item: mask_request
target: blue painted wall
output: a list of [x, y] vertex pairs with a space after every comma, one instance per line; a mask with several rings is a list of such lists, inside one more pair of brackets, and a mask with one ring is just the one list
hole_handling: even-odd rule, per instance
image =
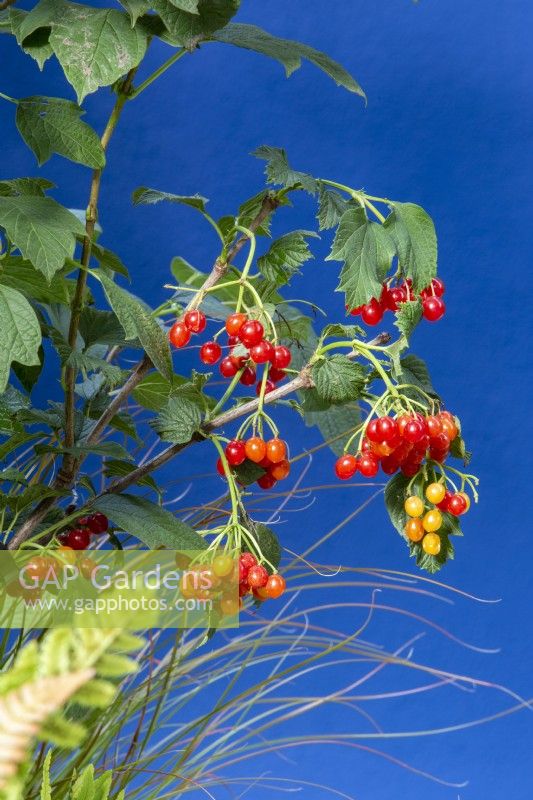
[[[465, 522], [466, 537], [457, 544], [457, 560], [443, 573], [443, 580], [480, 596], [503, 598], [497, 607], [461, 602], [458, 607], [418, 602], [416, 608], [477, 645], [502, 648], [500, 655], [482, 656], [465, 651], [433, 633], [417, 644], [415, 654], [423, 662], [509, 686], [524, 696], [531, 694], [531, 533], [529, 480], [531, 427], [528, 387], [531, 369], [530, 329], [531, 190], [532, 66], [530, 35], [533, 13], [527, 0], [411, 3], [406, 0], [373, 3], [308, 0], [245, 1], [239, 19], [258, 23], [281, 35], [300, 39], [331, 53], [355, 74], [368, 93], [368, 107], [307, 65], [286, 82], [278, 65], [251, 54], [212, 44], [184, 61], [125, 111], [124, 120], [111, 146], [100, 211], [107, 243], [120, 252], [143, 293], [154, 305], [162, 300], [169, 259], [177, 253], [204, 269], [212, 262], [216, 244], [213, 235], [185, 209], [131, 209], [130, 190], [142, 184], [187, 194], [197, 191], [211, 199], [215, 215], [233, 211], [239, 201], [260, 189], [262, 165], [246, 155], [263, 142], [286, 148], [295, 167], [365, 188], [372, 194], [419, 202], [434, 216], [439, 236], [441, 273], [447, 284], [448, 314], [440, 325], [422, 326], [415, 339], [415, 351], [428, 359], [437, 388], [462, 419], [466, 437], [475, 454], [472, 468], [481, 476], [482, 501]], [[244, 774], [303, 775], [367, 800], [391, 800], [399, 798], [530, 799], [533, 789], [530, 767], [531, 714], [524, 711], [491, 724], [440, 737], [392, 741], [387, 748], [392, 755], [449, 780], [469, 779], [466, 789], [443, 788], [360, 752], [331, 747], [317, 769], [317, 750], [292, 752], [293, 765], [269, 758]], [[379, 500], [317, 556], [330, 563], [410, 569], [403, 546], [388, 524]], [[467, 694], [456, 691], [430, 694], [378, 713], [381, 724], [390, 730], [467, 721], [510, 706], [491, 692]], [[290, 520], [280, 532], [289, 548], [300, 551], [369, 495], [365, 488], [319, 497], [312, 509]], [[65, 91], [58, 68], [48, 65], [43, 76], [4, 36], [0, 39], [1, 91], [17, 96]], [[10, 106], [0, 106], [1, 177], [38, 173], [31, 153], [18, 143]], [[322, 242], [294, 294], [325, 298], [330, 311], [342, 314], [341, 297], [329, 294], [335, 283], [334, 266], [323, 262], [328, 242]], [[55, 158], [43, 171], [60, 185], [57, 195], [67, 205], [80, 207], [86, 202], [88, 179], [86, 171]], [[413, 630], [384, 615], [373, 636], [388, 647], [398, 646]], [[294, 212], [279, 214], [278, 230], [310, 226], [312, 204], [301, 199]], [[101, 127], [112, 101], [105, 93], [86, 102], [89, 122]], [[313, 462], [310, 483], [329, 481], [332, 459], [324, 453]], [[210, 471], [210, 453], [191, 454], [187, 472]], [[344, 718], [330, 711], [320, 717], [320, 728], [331, 733]], [[318, 442], [313, 431], [303, 431], [292, 450]], [[154, 68], [166, 55], [156, 45], [147, 59]], [[361, 619], [347, 617], [340, 623], [351, 631]], [[307, 788], [304, 797], [323, 798], [322, 790]], [[387, 688], [395, 681], [392, 674], [378, 685]], [[258, 789], [255, 797], [271, 797], [270, 791]]]

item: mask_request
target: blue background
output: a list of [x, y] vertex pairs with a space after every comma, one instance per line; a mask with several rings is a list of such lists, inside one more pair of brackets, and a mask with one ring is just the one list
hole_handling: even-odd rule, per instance
[[[468, 444], [475, 452], [472, 468], [481, 476], [481, 502], [465, 521], [466, 537], [457, 544], [457, 557], [441, 575], [445, 582], [481, 596], [503, 599], [498, 606], [461, 601], [456, 607], [399, 599], [477, 645], [502, 648], [500, 655], [477, 655], [431, 634], [417, 646], [416, 655], [423, 662], [506, 685], [526, 697], [531, 693], [531, 525], [529, 481], [531, 426], [528, 389], [532, 361], [528, 340], [531, 298], [528, 268], [532, 250], [531, 202], [532, 56], [530, 36], [533, 14], [528, 0], [412, 3], [402, 0], [374, 3], [308, 0], [245, 1], [238, 18], [322, 48], [349, 68], [367, 91], [368, 107], [307, 64], [286, 82], [278, 65], [259, 56], [213, 44], [186, 59], [125, 110], [124, 119], [112, 143], [103, 186], [101, 217], [107, 245], [119, 251], [134, 276], [137, 292], [155, 305], [163, 300], [169, 259], [178, 253], [205, 270], [217, 252], [214, 235], [185, 208], [131, 209], [129, 195], [138, 184], [186, 194], [197, 192], [211, 198], [212, 214], [232, 213], [238, 203], [262, 187], [262, 164], [246, 155], [263, 143], [284, 147], [296, 168], [366, 189], [371, 194], [418, 202], [431, 212], [439, 233], [440, 269], [447, 286], [448, 314], [440, 324], [420, 326], [413, 349], [429, 361], [436, 387], [461, 418]], [[531, 715], [525, 711], [487, 725], [439, 737], [392, 741], [386, 748], [391, 754], [449, 780], [470, 780], [466, 789], [447, 789], [357, 751], [329, 747], [318, 769], [316, 748], [291, 753], [293, 764], [276, 761], [275, 773], [317, 780], [360, 798], [461, 798], [477, 800], [507, 796], [517, 800], [531, 798]], [[401, 540], [392, 532], [379, 499], [316, 556], [331, 563], [411, 569]], [[395, 730], [453, 723], [489, 714], [509, 705], [489, 691], [470, 696], [457, 692], [430, 693], [379, 713], [384, 727]], [[288, 548], [301, 551], [366, 498], [371, 490], [362, 488], [321, 495], [312, 509], [290, 519], [280, 532]], [[66, 93], [57, 65], [48, 64], [43, 75], [4, 36], [0, 40], [3, 92], [17, 96]], [[323, 261], [329, 239], [326, 234], [293, 294], [319, 298], [332, 314], [342, 315], [341, 296], [333, 294], [336, 267]], [[34, 158], [18, 141], [10, 105], [0, 106], [2, 141], [1, 177], [38, 173]], [[42, 171], [61, 187], [56, 195], [66, 205], [81, 207], [87, 202], [88, 172], [55, 157]], [[384, 614], [373, 638], [392, 648], [411, 636], [409, 624]], [[281, 211], [276, 231], [312, 226], [312, 202], [299, 198], [294, 212]], [[87, 100], [88, 121], [101, 129], [113, 99], [105, 91]], [[329, 482], [333, 458], [323, 452], [313, 463], [308, 484]], [[203, 451], [187, 456], [186, 473], [211, 471], [211, 455]], [[293, 453], [320, 440], [314, 431], [291, 429]], [[326, 733], [337, 729], [336, 707], [315, 719]], [[157, 44], [148, 57], [147, 74], [167, 56]], [[244, 775], [274, 769], [270, 756]], [[351, 631], [356, 621], [347, 614], [338, 624]], [[308, 788], [304, 797], [324, 797], [323, 791]], [[254, 796], [271, 797], [270, 791], [257, 789]], [[176, 478], [177, 464], [162, 478]]]

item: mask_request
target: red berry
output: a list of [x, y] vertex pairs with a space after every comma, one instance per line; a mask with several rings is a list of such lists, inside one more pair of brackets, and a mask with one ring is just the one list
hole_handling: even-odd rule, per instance
[[191, 335], [190, 331], [182, 321], [178, 321], [174, 323], [169, 332], [169, 341], [177, 348], [181, 348], [185, 346], [189, 343]]
[[266, 569], [261, 565], [253, 565], [249, 570], [247, 575], [247, 579], [248, 585], [252, 588], [261, 588], [267, 585], [268, 577], [268, 573]]
[[87, 549], [90, 543], [90, 533], [88, 529], [84, 528], [75, 528], [69, 531], [66, 541], [66, 544], [74, 550], [82, 550]]
[[225, 455], [229, 465], [232, 466], [237, 466], [243, 463], [246, 458], [245, 445], [242, 440], [231, 440], [226, 446], [225, 451]]
[[379, 467], [379, 462], [369, 453], [363, 453], [358, 461], [358, 468], [361, 473], [364, 477], [376, 477]]
[[364, 306], [362, 305], [357, 307], [356, 307], [351, 310], [350, 313], [352, 316], [356, 316], [360, 315]]
[[256, 380], [256, 372], [254, 368], [248, 366], [244, 368], [244, 369], [240, 378], [240, 383], [246, 386], [250, 386], [254, 384]]
[[275, 478], [271, 474], [267, 472], [256, 481], [259, 487], [265, 490], [271, 489], [277, 482]]
[[218, 343], [214, 341], [210, 341], [202, 345], [200, 352], [200, 360], [205, 364], [212, 365], [216, 363], [220, 358], [222, 353], [222, 348]]
[[[87, 518], [87, 526], [93, 534], [99, 534], [107, 532], [109, 526], [109, 522], [107, 516], [100, 512], [97, 512]], [[78, 524], [83, 527], [81, 524], [81, 520], [79, 520]]]
[[[265, 384], [265, 394], [267, 394], [272, 391], [276, 388], [275, 385], [272, 380], [267, 380]], [[256, 394], [258, 397], [261, 393], [262, 381], [257, 382], [256, 390]]]
[[347, 480], [353, 477], [357, 470], [357, 460], [354, 455], [346, 454], [338, 459], [335, 465], [335, 472], [337, 477], [341, 480]]
[[257, 560], [253, 554], [249, 552], [242, 552], [239, 558], [239, 566], [242, 566], [247, 571], [253, 566], [257, 565]]
[[420, 464], [417, 462], [409, 461], [405, 461], [401, 466], [401, 471], [404, 476], [409, 477], [414, 477], [420, 469]]
[[221, 458], [218, 458], [216, 464], [216, 468], [219, 475], [223, 477], [226, 477], [226, 475], [223, 462]]
[[380, 435], [378, 431], [378, 419], [374, 417], [369, 423], [366, 429], [366, 437], [370, 442], [377, 443], [381, 441]]
[[194, 333], [201, 333], [205, 329], [207, 321], [204, 313], [197, 309], [186, 312], [184, 319], [184, 323], [188, 330]]
[[238, 371], [238, 369], [232, 357], [228, 356], [223, 358], [220, 364], [219, 370], [223, 377], [227, 378], [231, 378], [235, 376]]
[[263, 325], [257, 320], [247, 320], [241, 327], [238, 334], [240, 341], [247, 347], [252, 347], [258, 344], [263, 340], [264, 332]]
[[423, 315], [426, 320], [432, 322], [440, 320], [444, 315], [446, 308], [443, 300], [439, 297], [430, 296], [423, 300]]
[[361, 317], [364, 323], [370, 326], [373, 326], [377, 324], [382, 320], [383, 314], [383, 309], [379, 302], [376, 298], [372, 298], [370, 302], [362, 307]]
[[434, 278], [432, 281], [430, 286], [425, 288], [421, 293], [422, 300], [428, 297], [433, 295], [437, 297], [442, 297], [445, 292], [445, 286], [442, 280], [438, 278]]
[[250, 356], [254, 363], [259, 364], [265, 363], [272, 360], [275, 351], [273, 346], [268, 340], [262, 340], [257, 344], [250, 347]]
[[274, 383], [280, 382], [282, 380], [287, 376], [285, 370], [276, 368], [277, 367], [271, 367], [269, 371], [269, 379]]
[[286, 587], [286, 582], [284, 578], [278, 574], [269, 576], [266, 586], [266, 593], [270, 599], [276, 599], [280, 597], [284, 592]]
[[391, 455], [383, 457], [381, 461], [381, 467], [384, 473], [388, 475], [394, 474], [399, 468], [399, 462], [397, 459], [395, 454], [391, 454]]
[[380, 437], [380, 441], [388, 442], [394, 439], [398, 434], [398, 427], [396, 421], [390, 417], [385, 416], [379, 418], [377, 421], [377, 431]]
[[280, 370], [287, 368], [290, 365], [292, 358], [290, 350], [286, 346], [281, 345], [274, 347], [274, 356], [272, 360], [273, 367]]
[[447, 511], [455, 516], [459, 516], [467, 511], [468, 505], [467, 501], [464, 496], [458, 493], [455, 493], [449, 498], [447, 506]]
[[419, 442], [425, 434], [425, 427], [419, 419], [415, 418], [411, 418], [405, 426], [402, 435], [405, 440], [413, 444]]
[[405, 289], [401, 287], [395, 287], [389, 291], [388, 298], [388, 307], [391, 311], [396, 312], [400, 304], [406, 302], [407, 298], [407, 294]]
[[448, 511], [448, 506], [449, 502], [453, 495], [452, 494], [449, 490], [446, 490], [445, 496], [441, 502], [437, 504], [437, 508], [438, 508], [443, 511]]
[[240, 343], [239, 342], [238, 336], [234, 335], [230, 336], [228, 336], [228, 346], [233, 347]]
[[226, 318], [225, 328], [227, 333], [231, 336], [237, 336], [244, 322], [246, 322], [247, 318], [246, 314], [242, 313], [233, 313]]

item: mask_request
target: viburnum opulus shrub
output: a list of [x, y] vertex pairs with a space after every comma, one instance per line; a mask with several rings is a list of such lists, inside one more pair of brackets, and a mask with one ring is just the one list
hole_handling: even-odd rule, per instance
[[[433, 221], [419, 205], [376, 197], [332, 179], [293, 169], [283, 149], [261, 145], [254, 154], [266, 163], [266, 186], [218, 219], [209, 215], [206, 198], [141, 187], [133, 193], [134, 212], [142, 222], [144, 204], [172, 203], [199, 214], [216, 232], [220, 243], [210, 272], [202, 273], [179, 256], [171, 263], [172, 287], [153, 311], [139, 298], [119, 255], [107, 248], [98, 221], [98, 206], [108, 147], [123, 110], [182, 58], [197, 60], [212, 41], [243, 48], [277, 59], [290, 75], [306, 58], [351, 93], [364, 95], [357, 82], [337, 63], [311, 47], [275, 37], [252, 25], [230, 22], [240, 6], [238, 0], [124, 0], [121, 8], [98, 8], [61, 0], [41, 0], [29, 12], [3, 0], [0, 26], [41, 69], [51, 57], [58, 61], [71, 88], [67, 97], [0, 97], [40, 166], [55, 153], [92, 169], [83, 219], [53, 198], [55, 187], [44, 176], [8, 176], [0, 182], [0, 321], [3, 337], [0, 353], [0, 399], [3, 541], [11, 550], [35, 543], [41, 559], [86, 548], [100, 535], [120, 548], [122, 531], [148, 546], [197, 549], [219, 578], [238, 568], [241, 596], [261, 601], [282, 596], [286, 582], [278, 572], [281, 548], [272, 530], [254, 521], [245, 509], [247, 496], [290, 479], [292, 438], [275, 423], [276, 404], [291, 405], [297, 424], [317, 424], [334, 451], [331, 466], [339, 478], [388, 476], [385, 500], [390, 517], [420, 567], [434, 573], [454, 554], [450, 537], [461, 534], [460, 519], [476, 496], [476, 479], [456, 466], [468, 460], [458, 417], [448, 411], [432, 385], [425, 362], [409, 352], [409, 339], [417, 324], [435, 324], [445, 313], [443, 281], [437, 275], [437, 243]], [[197, 530], [162, 507], [163, 492], [152, 474], [191, 446], [212, 450], [212, 460], [227, 488], [229, 512], [224, 524]], [[318, 330], [310, 305], [291, 303], [291, 279], [309, 262], [317, 233], [331, 237], [330, 269], [340, 269], [337, 291], [343, 294], [346, 313]], [[132, 453], [117, 440], [120, 434], [139, 444], [131, 400], [142, 409], [165, 446], [154, 454]], [[103, 87], [111, 87], [115, 102], [101, 137], [83, 119], [83, 99]], [[317, 215], [305, 231], [290, 229], [291, 207], [304, 192], [316, 199]], [[36, 408], [31, 399], [35, 385], [60, 379], [65, 400]], [[142, 60], [151, 43], [159, 39], [174, 50], [154, 74], [143, 74]], [[191, 374], [182, 375], [180, 353], [190, 345], [199, 345], [197, 366]], [[288, 230], [273, 240], [269, 226], [280, 208]], [[89, 458], [106, 480], [98, 490], [85, 469]], [[374, 331], [383, 319], [394, 320], [396, 335]], [[221, 596], [219, 613], [236, 614], [236, 604]], [[53, 373], [57, 360], [48, 356], [53, 347], [60, 361], [60, 376]], [[48, 566], [36, 560], [35, 575]], [[105, 296], [105, 307], [97, 308], [98, 296]]]

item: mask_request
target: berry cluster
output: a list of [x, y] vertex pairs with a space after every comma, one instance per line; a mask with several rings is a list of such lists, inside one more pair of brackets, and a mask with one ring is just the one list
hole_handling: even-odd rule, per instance
[[98, 535], [107, 532], [109, 524], [106, 516], [99, 511], [89, 516], [79, 518], [75, 527], [58, 535], [58, 539], [61, 544], [73, 550], [84, 550], [88, 548], [91, 540], [91, 535]]
[[277, 599], [284, 593], [286, 586], [285, 578], [278, 574], [271, 574], [270, 576], [265, 567], [258, 563], [254, 555], [249, 552], [244, 552], [240, 555], [239, 562], [239, 596], [243, 597], [251, 592], [256, 599], [262, 601], [268, 599]]
[[442, 464], [448, 455], [451, 444], [460, 431], [451, 412], [443, 411], [435, 415], [424, 416], [418, 413], [413, 415], [404, 414], [397, 417], [383, 416], [372, 419], [367, 425], [361, 448], [361, 454], [357, 457], [348, 453], [342, 456], [336, 462], [335, 471], [338, 478], [342, 480], [350, 479], [358, 472], [365, 477], [376, 477], [380, 465], [385, 474], [392, 475], [399, 470], [406, 476], [411, 477], [417, 474], [425, 458]]
[[450, 493], [442, 482], [432, 482], [425, 489], [425, 499], [429, 502], [429, 507], [419, 495], [411, 495], [405, 500], [404, 509], [408, 517], [404, 529], [404, 533], [411, 542], [421, 542], [423, 550], [429, 555], [438, 555], [441, 549], [441, 539], [438, 533], [444, 522], [443, 514], [448, 513], [454, 516], [460, 516], [468, 510], [470, 505], [470, 500], [467, 494], [463, 492]]
[[[350, 313], [354, 316], [360, 315], [362, 320], [366, 325], [373, 326], [379, 324], [387, 310], [396, 313], [399, 309], [400, 304], [417, 299], [412, 289], [412, 281], [408, 279], [401, 284], [393, 287], [384, 283], [379, 298], [373, 298], [367, 303], [351, 310]], [[431, 322], [439, 321], [444, 315], [446, 308], [442, 297], [445, 291], [444, 283], [438, 278], [434, 278], [429, 287], [422, 290], [419, 296], [422, 302], [422, 312], [425, 319]]]
[[[266, 441], [256, 435], [244, 441], [237, 439], [230, 441], [225, 447], [225, 456], [229, 466], [234, 467], [240, 466], [247, 460], [256, 464], [264, 469], [265, 473], [257, 480], [257, 484], [263, 489], [267, 490], [272, 488], [278, 481], [287, 478], [290, 472], [290, 463], [287, 457], [287, 446], [284, 441], [276, 437]], [[225, 477], [224, 465], [220, 457], [217, 462], [217, 470], [220, 475]]]
[[[245, 386], [252, 386], [257, 380], [256, 365], [269, 364], [268, 379], [265, 384], [265, 393], [272, 391], [277, 383], [286, 377], [286, 369], [291, 363], [291, 354], [288, 348], [282, 345], [276, 346], [264, 337], [264, 328], [261, 322], [255, 319], [249, 319], [245, 313], [233, 313], [226, 320], [225, 327], [228, 337], [229, 354], [223, 357], [223, 347], [214, 340], [204, 343], [200, 349], [200, 360], [207, 365], [214, 365], [220, 361], [219, 371], [224, 378], [231, 379], [240, 372], [240, 383]], [[200, 310], [193, 310], [188, 312], [171, 327], [169, 334], [170, 342], [177, 348], [184, 347], [189, 343], [192, 333], [201, 333], [206, 327], [206, 316]], [[263, 381], [258, 381], [255, 393], [260, 394]], [[243, 352], [235, 352], [236, 348]]]
[[205, 316], [202, 311], [195, 309], [185, 313], [183, 319], [176, 321], [171, 328], [169, 332], [169, 341], [177, 348], [181, 348], [186, 346], [191, 339], [191, 335], [203, 332], [206, 326], [207, 321]]

